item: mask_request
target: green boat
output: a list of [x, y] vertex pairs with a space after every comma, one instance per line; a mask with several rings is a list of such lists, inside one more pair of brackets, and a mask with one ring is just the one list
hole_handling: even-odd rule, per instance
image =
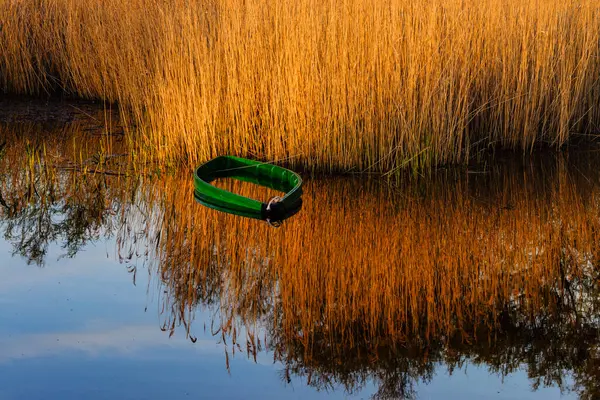
[[[302, 179], [298, 174], [282, 167], [274, 165], [232, 156], [220, 156], [209, 161], [197, 168], [194, 173], [195, 199], [202, 204], [211, 208], [226, 212], [251, 218], [265, 220], [272, 223], [282, 221], [298, 212], [302, 205]], [[281, 197], [274, 197], [265, 202], [239, 195], [217, 187], [210, 183], [216, 179], [227, 177], [260, 185], [286, 193]]]

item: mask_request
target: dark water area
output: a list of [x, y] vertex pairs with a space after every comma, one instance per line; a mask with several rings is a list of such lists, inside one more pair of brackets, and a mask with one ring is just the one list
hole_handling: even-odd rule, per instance
[[[429, 177], [402, 181], [361, 177], [318, 178], [305, 176], [303, 209], [278, 227], [209, 209], [194, 201], [191, 170], [159, 174], [131, 167], [118, 128], [98, 128], [114, 117], [91, 107], [64, 118], [0, 118], [0, 225], [0, 316], [0, 399], [108, 399], [250, 398], [595, 399], [600, 397], [600, 157], [593, 151], [570, 151], [513, 159], [498, 158], [485, 166], [437, 171]], [[216, 185], [265, 201], [274, 192], [245, 183], [221, 179]]]

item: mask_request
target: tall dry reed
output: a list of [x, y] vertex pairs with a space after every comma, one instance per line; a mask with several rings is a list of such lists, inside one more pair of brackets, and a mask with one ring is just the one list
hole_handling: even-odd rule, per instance
[[393, 171], [403, 167], [422, 168], [437, 164], [463, 162], [482, 149], [501, 147], [529, 151], [537, 144], [563, 145], [571, 136], [598, 132], [600, 91], [600, 4], [595, 0], [570, 1], [548, 0], [427, 0], [270, 1], [198, 0], [7, 0], [0, 3], [0, 90], [13, 93], [43, 94], [58, 89], [83, 97], [118, 102], [128, 119], [127, 130], [135, 160], [196, 163], [224, 152], [270, 160], [287, 160], [295, 166], [322, 171]]

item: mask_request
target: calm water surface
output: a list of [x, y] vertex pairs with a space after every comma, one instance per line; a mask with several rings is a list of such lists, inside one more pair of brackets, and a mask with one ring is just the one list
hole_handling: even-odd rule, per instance
[[[100, 157], [121, 154], [118, 135], [92, 135], [94, 123], [77, 116], [59, 124], [12, 122], [0, 128], [7, 142], [0, 161], [0, 272], [0, 399], [310, 398], [472, 398], [509, 399], [598, 398], [600, 373], [599, 320], [600, 159], [592, 153], [564, 154], [497, 164], [465, 171], [442, 171], [429, 178], [403, 182], [346, 178], [306, 180], [303, 210], [279, 227], [210, 210], [194, 202], [189, 171], [154, 176], [130, 169], [121, 157]], [[270, 193], [257, 187], [225, 181], [218, 184], [257, 198], [268, 198]]]

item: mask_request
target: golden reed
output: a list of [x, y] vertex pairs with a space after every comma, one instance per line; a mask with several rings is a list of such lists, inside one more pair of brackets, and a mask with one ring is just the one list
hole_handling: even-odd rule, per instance
[[438, 164], [464, 162], [480, 150], [495, 147], [530, 150], [537, 144], [561, 145], [574, 135], [596, 133], [600, 122], [600, 86], [600, 5], [597, 0], [568, 1], [558, 0], [350, 0], [339, 2], [312, 0], [286, 1], [180, 0], [7, 0], [0, 2], [0, 91], [41, 95], [58, 90], [81, 97], [117, 102], [126, 117], [131, 154], [137, 162], [156, 161], [193, 165], [214, 156], [228, 153], [268, 160], [285, 160], [294, 166], [319, 171], [394, 171], [405, 166], [419, 169]]

